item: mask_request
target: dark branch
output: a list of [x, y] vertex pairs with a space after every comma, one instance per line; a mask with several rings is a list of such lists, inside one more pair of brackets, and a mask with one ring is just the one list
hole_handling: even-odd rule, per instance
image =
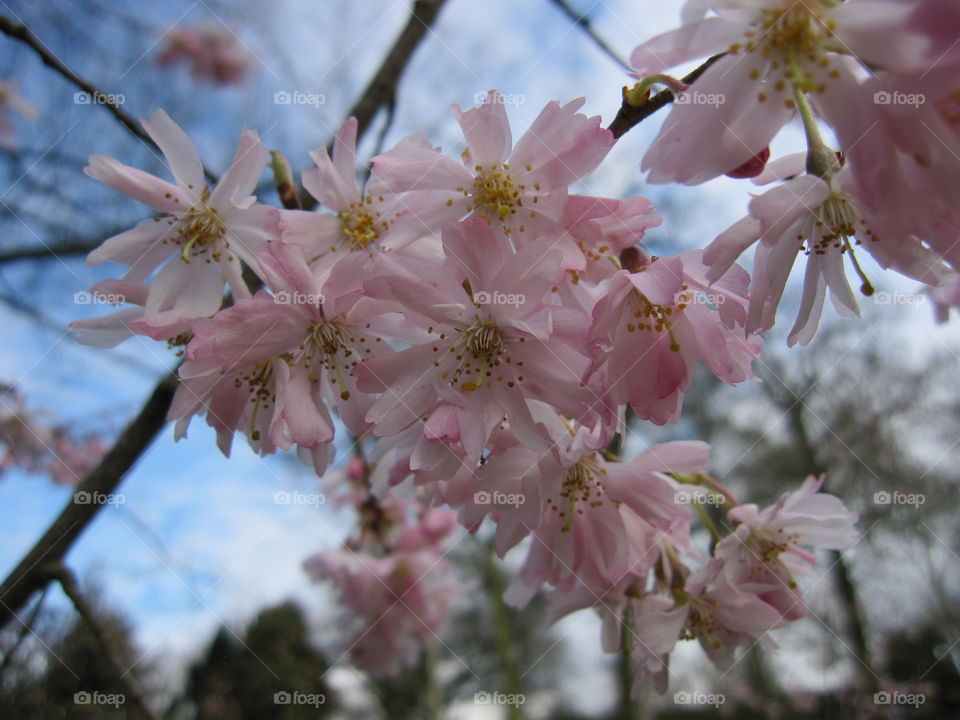
[[[614, 120], [608, 128], [617, 140], [633, 127], [670, 103], [674, 100], [674, 93], [669, 90], [663, 90], [639, 105], [633, 105], [627, 101], [627, 89], [624, 88], [622, 104]], [[701, 65], [682, 78], [682, 82], [686, 85], [692, 85], [711, 66], [724, 55], [718, 54], [710, 58]]]
[[128, 668], [123, 668], [117, 657], [115, 648], [111, 645], [108, 636], [97, 615], [81, 591], [74, 575], [65, 565], [59, 563], [49, 567], [48, 571], [51, 578], [57, 581], [90, 631], [105, 657], [117, 674], [117, 679], [131, 699], [135, 714], [146, 720], [155, 720], [155, 716], [148, 706], [142, 694], [131, 676]]
[[[121, 109], [109, 94], [105, 93], [81, 77], [66, 65], [26, 26], [15, 22], [0, 14], [0, 32], [25, 44], [33, 50], [45, 64], [76, 86], [92, 97], [97, 97], [103, 101], [99, 103], [103, 106], [136, 137], [156, 148], [156, 144], [152, 139], [133, 117]], [[217, 182], [217, 176], [204, 167], [204, 172], [212, 182]]]
[[[62, 561], [70, 547], [95, 516], [103, 504], [96, 502], [82, 503], [71, 501], [0, 586], [0, 628], [4, 625], [18, 609], [25, 605], [33, 593], [41, 589], [51, 578], [45, 567]], [[159, 383], [137, 417], [129, 423], [116, 443], [86, 479], [77, 486], [77, 492], [87, 492], [86, 497], [93, 500], [112, 494], [165, 424], [167, 412], [170, 406], [176, 385], [172, 374]]]
[[569, 18], [612, 60], [627, 71], [631, 70], [630, 64], [620, 56], [593, 28], [590, 19], [584, 14], [578, 11], [566, 0], [549, 0], [554, 5]]
[[[102, 504], [78, 504], [71, 501], [0, 586], [0, 627], [4, 626], [17, 611], [26, 604], [33, 593], [44, 587], [51, 578], [47, 566], [61, 561], [73, 543], [95, 516]], [[109, 451], [100, 464], [78, 487], [77, 491], [112, 493], [162, 428], [176, 388], [176, 378], [171, 374], [158, 384], [137, 417], [128, 425], [114, 447]], [[415, 49], [435, 20], [445, 0], [415, 0], [410, 19], [374, 77], [349, 113], [358, 118], [358, 140], [367, 131], [377, 110], [393, 101], [396, 93], [396, 84]], [[66, 76], [80, 80], [51, 55], [34, 37], [30, 47], [52, 58], [56, 69], [70, 73]], [[19, 28], [0, 16], [0, 30], [11, 35], [11, 28]]]

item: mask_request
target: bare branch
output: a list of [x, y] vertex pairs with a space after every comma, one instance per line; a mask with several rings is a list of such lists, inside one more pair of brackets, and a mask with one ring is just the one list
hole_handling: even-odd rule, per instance
[[[81, 77], [61, 61], [26, 25], [19, 24], [0, 14], [0, 31], [30, 47], [40, 58], [43, 62], [70, 82], [88, 94], [102, 100], [101, 104], [135, 136], [154, 147], [157, 147], [155, 142], [133, 117], [121, 109], [112, 96], [102, 91]], [[216, 182], [218, 177], [204, 167], [204, 172], [211, 182]]]
[[593, 28], [591, 21], [585, 14], [578, 11], [566, 0], [550, 0], [550, 2], [575, 23], [601, 50], [606, 55], [625, 70], [630, 71], [631, 69], [629, 63], [618, 54]]
[[[59, 563], [77, 538], [103, 506], [97, 502], [81, 503], [71, 501], [0, 586], [0, 627], [6, 624], [15, 612], [25, 604], [34, 592], [41, 589], [51, 578], [43, 566]], [[175, 377], [171, 374], [159, 383], [137, 417], [129, 423], [115, 444], [89, 476], [77, 488], [77, 492], [89, 493], [88, 497], [95, 498], [111, 494], [149, 446], [164, 425], [176, 385]]]
[[[614, 120], [608, 128], [617, 140], [633, 127], [670, 103], [674, 100], [674, 93], [669, 90], [663, 90], [639, 105], [633, 105], [627, 101], [627, 89], [624, 88], [622, 104]], [[681, 79], [685, 85], [693, 84], [712, 65], [724, 54], [718, 54], [710, 58]]]
[[90, 631], [105, 657], [117, 674], [117, 681], [122, 684], [126, 693], [130, 697], [135, 713], [145, 720], [156, 720], [156, 716], [149, 708], [143, 696], [127, 668], [123, 668], [117, 657], [115, 648], [111, 645], [108, 636], [97, 615], [81, 591], [73, 573], [61, 562], [48, 567], [49, 577], [57, 581]]

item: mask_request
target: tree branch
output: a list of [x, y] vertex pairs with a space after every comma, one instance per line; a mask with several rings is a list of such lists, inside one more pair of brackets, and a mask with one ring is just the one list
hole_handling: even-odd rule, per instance
[[[74, 542], [95, 516], [102, 506], [99, 502], [79, 503], [72, 498], [70, 502], [0, 586], [0, 627], [6, 624], [19, 608], [24, 606], [34, 592], [41, 589], [51, 578], [46, 566], [60, 562]], [[96, 499], [112, 493], [135, 464], [165, 424], [166, 416], [176, 385], [175, 377], [171, 374], [159, 383], [137, 417], [129, 423], [113, 447], [84, 481], [77, 486], [77, 492], [88, 492], [87, 498]]]
[[107, 660], [117, 674], [117, 680], [124, 688], [132, 701], [132, 706], [137, 714], [145, 720], [156, 720], [156, 716], [149, 708], [142, 694], [127, 669], [123, 668], [117, 657], [115, 648], [112, 647], [106, 631], [100, 622], [98, 616], [81, 591], [73, 573], [63, 563], [58, 563], [48, 568], [49, 576], [58, 582], [98, 644]]
[[606, 55], [621, 67], [629, 72], [631, 68], [628, 62], [621, 57], [593, 28], [591, 21], [586, 15], [578, 11], [566, 0], [548, 0], [564, 14], [574, 22], [600, 49]]
[[[58, 58], [26, 25], [19, 24], [0, 14], [0, 31], [12, 38], [23, 43], [32, 49], [44, 63], [74, 85], [92, 97], [96, 97], [100, 100], [99, 104], [106, 108], [132, 134], [155, 148], [158, 146], [149, 135], [132, 116], [122, 110], [112, 97], [81, 77]], [[204, 173], [214, 184], [219, 178], [204, 166]]]
[[[633, 105], [627, 101], [627, 88], [624, 87], [622, 104], [615, 118], [608, 128], [617, 140], [633, 127], [670, 103], [676, 98], [671, 90], [664, 90], [651, 97], [640, 105]], [[685, 85], [690, 85], [700, 78], [707, 69], [724, 55], [718, 54], [713, 56], [681, 79]]]
[[[26, 604], [33, 593], [44, 587], [51, 578], [45, 567], [52, 562], [58, 564], [101, 507], [101, 503], [79, 504], [70, 502], [0, 586], [0, 627], [4, 626], [17, 611]], [[77, 490], [91, 493], [111, 494], [163, 427], [176, 387], [176, 376], [170, 375], [159, 382], [139, 414], [126, 428], [114, 447], [105, 456], [98, 467], [78, 486]], [[358, 141], [369, 128], [371, 121], [379, 108], [393, 100], [397, 83], [418, 44], [436, 18], [445, 0], [416, 0], [411, 11], [411, 17], [379, 69], [349, 113], [358, 118]], [[83, 82], [44, 48], [28, 29], [16, 26], [0, 15], [0, 30], [10, 35], [13, 29], [21, 28], [34, 40], [27, 43], [44, 57], [52, 57], [52, 67], [76, 82]], [[139, 128], [123, 123], [140, 138]]]

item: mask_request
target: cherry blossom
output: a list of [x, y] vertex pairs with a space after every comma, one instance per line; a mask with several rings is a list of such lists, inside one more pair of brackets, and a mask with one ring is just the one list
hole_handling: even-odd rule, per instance
[[96, 265], [111, 259], [128, 267], [125, 280], [150, 282], [144, 306], [143, 324], [154, 327], [169, 325], [178, 320], [212, 316], [222, 304], [224, 281], [238, 299], [251, 295], [242, 277], [241, 262], [256, 269], [256, 257], [278, 233], [278, 210], [261, 204], [251, 195], [266, 165], [266, 150], [253, 130], [243, 133], [231, 166], [212, 190], [206, 185], [200, 160], [185, 133], [160, 109], [141, 124], [162, 150], [177, 183], [172, 184], [103, 155], [92, 155], [85, 173], [164, 214], [141, 222], [135, 228], [108, 239], [88, 256], [87, 264]]

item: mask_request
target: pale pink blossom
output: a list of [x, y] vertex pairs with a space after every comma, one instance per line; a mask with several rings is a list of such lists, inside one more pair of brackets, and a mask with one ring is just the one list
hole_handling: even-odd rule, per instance
[[[650, 182], [697, 184], [739, 168], [763, 150], [795, 112], [794, 89], [814, 95], [814, 101], [831, 96], [843, 100], [858, 83], [855, 58], [872, 69], [912, 69], [924, 66], [931, 42], [920, 32], [903, 27], [918, 3], [886, 0], [851, 0], [841, 3], [827, 3], [815, 0], [687, 0], [682, 27], [646, 41], [632, 52], [631, 64], [639, 77], [651, 76], [691, 60], [722, 54], [691, 87], [691, 102], [676, 102], [642, 161]], [[706, 15], [709, 8], [717, 14]]]
[[166, 66], [183, 62], [189, 65], [191, 74], [194, 78], [222, 85], [242, 85], [252, 65], [251, 56], [241, 45], [236, 35], [229, 30], [210, 26], [182, 27], [168, 29], [163, 35], [164, 49], [156, 58], [157, 65]]
[[300, 245], [308, 258], [316, 258], [325, 264], [331, 264], [348, 251], [361, 250], [371, 253], [378, 249], [389, 250], [401, 247], [420, 237], [432, 234], [434, 229], [427, 219], [435, 214], [445, 198], [434, 197], [435, 193], [424, 193], [416, 200], [400, 193], [385, 197], [362, 192], [357, 183], [356, 160], [357, 119], [350, 117], [340, 128], [333, 143], [332, 158], [323, 145], [310, 154], [317, 166], [303, 173], [303, 187], [330, 212], [312, 212], [295, 210], [281, 211], [281, 228], [284, 241]]
[[564, 216], [568, 186], [593, 172], [614, 143], [613, 134], [601, 127], [599, 117], [590, 118], [576, 112], [585, 102], [582, 98], [562, 106], [557, 102], [550, 102], [514, 146], [502, 95], [491, 89], [482, 106], [465, 111], [454, 105], [453, 110], [468, 143], [460, 163], [418, 139], [407, 139], [393, 149], [374, 158], [369, 193], [376, 196], [404, 193], [415, 203], [418, 195], [429, 193], [434, 203], [432, 211], [416, 210], [426, 224], [438, 228], [446, 221], [473, 215], [481, 217], [517, 242], [546, 233], [555, 234]]
[[885, 267], [892, 267], [918, 280], [936, 282], [939, 262], [915, 237], [896, 235], [893, 228], [876, 225], [857, 202], [849, 167], [842, 168], [827, 180], [811, 174], [794, 175], [802, 166], [802, 155], [795, 155], [771, 164], [756, 181], [769, 182], [781, 174], [793, 177], [751, 200], [748, 215], [719, 235], [704, 251], [703, 260], [709, 267], [706, 277], [714, 282], [732, 267], [737, 258], [753, 244], [757, 243], [746, 328], [748, 333], [762, 333], [773, 327], [779, 305], [795, 260], [802, 253], [807, 258], [800, 309], [787, 341], [789, 345], [809, 343], [818, 328], [827, 291], [834, 307], [841, 317], [859, 317], [859, 307], [844, 270], [844, 257], [848, 258], [861, 281], [861, 291], [869, 296], [874, 290], [856, 257], [856, 250], [864, 249]]
[[506, 416], [515, 435], [530, 445], [546, 447], [545, 435], [532, 420], [527, 400], [541, 400], [576, 417], [600, 413], [605, 407], [598, 396], [580, 382], [590, 362], [573, 339], [583, 339], [587, 324], [556, 320], [545, 300], [560, 277], [561, 253], [547, 243], [530, 243], [514, 254], [481, 217], [447, 225], [443, 232], [444, 260], [432, 263], [394, 253], [374, 257], [382, 286], [377, 291], [399, 303], [408, 320], [426, 328], [428, 337], [403, 351], [368, 361], [360, 369], [362, 390], [382, 393], [366, 417], [378, 437], [393, 435], [414, 423], [425, 424], [442, 404], [462, 408], [465, 415], [455, 419], [458, 427], [477, 424], [482, 430], [483, 443]]
[[639, 417], [661, 424], [678, 421], [683, 396], [691, 386], [697, 361], [703, 362], [718, 378], [732, 385], [753, 378], [751, 366], [761, 347], [759, 343], [745, 338], [743, 329], [746, 313], [748, 275], [735, 265], [712, 286], [708, 285], [700, 251], [689, 251], [673, 258], [658, 258], [632, 272], [625, 269], [617, 272], [607, 281], [606, 292], [594, 308], [590, 339], [596, 349], [598, 372], [613, 401], [630, 404]]
[[18, 91], [18, 84], [16, 80], [0, 80], [0, 147], [10, 150], [15, 149], [13, 120], [11, 116], [14, 112], [24, 118], [31, 119], [35, 118], [40, 114], [37, 107], [22, 98]]
[[358, 437], [368, 428], [363, 419], [373, 399], [357, 389], [355, 368], [365, 359], [390, 352], [390, 345], [382, 340], [379, 316], [385, 314], [381, 303], [366, 298], [361, 289], [370, 260], [363, 252], [346, 255], [329, 274], [319, 275], [308, 267], [297, 247], [275, 242], [258, 260], [273, 294], [261, 291], [210, 318], [195, 321], [186, 361], [179, 373], [186, 383], [179, 390], [170, 416], [178, 419], [178, 435], [184, 434], [189, 417], [200, 410], [208, 397], [214, 402], [208, 409], [208, 422], [215, 423], [222, 434], [249, 427], [252, 442], [270, 442], [259, 449], [270, 452], [274, 446], [286, 449], [295, 444], [313, 456], [318, 472], [332, 450], [327, 447], [334, 437], [333, 406], [349, 431]]
[[259, 204], [251, 194], [263, 172], [267, 153], [255, 132], [244, 131], [231, 166], [211, 190], [206, 184], [200, 160], [185, 133], [160, 109], [141, 123], [163, 152], [177, 184], [172, 184], [101, 154], [92, 155], [85, 173], [163, 213], [105, 241], [88, 256], [87, 263], [93, 265], [111, 260], [127, 266], [126, 281], [149, 281], [149, 291], [144, 306], [144, 326], [165, 326], [180, 320], [211, 316], [221, 307], [225, 281], [236, 298], [248, 297], [250, 293], [242, 277], [242, 262], [256, 269], [256, 257], [278, 233], [278, 210]]

